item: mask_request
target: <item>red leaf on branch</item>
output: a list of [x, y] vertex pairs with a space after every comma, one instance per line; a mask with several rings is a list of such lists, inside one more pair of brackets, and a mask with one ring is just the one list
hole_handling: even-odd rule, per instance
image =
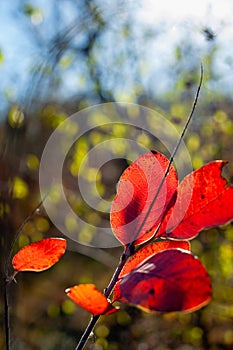
[[[221, 175], [222, 169], [227, 162], [225, 161], [214, 161], [207, 164], [195, 171], [185, 177], [178, 187], [177, 194], [177, 199], [175, 205], [171, 208], [167, 214], [157, 235], [162, 237], [180, 239], [191, 239], [198, 235], [201, 230], [224, 224], [233, 219], [233, 189]], [[186, 199], [187, 195], [192, 190], [192, 194], [190, 202], [188, 204]]]
[[100, 315], [104, 314], [107, 315], [115, 312], [118, 311], [118, 308], [113, 307], [108, 299], [98, 290], [94, 284], [80, 284], [82, 285], [77, 285], [73, 287], [66, 289], [66, 293], [68, 297], [78, 305], [86, 310], [92, 314], [96, 315]]
[[114, 289], [114, 300], [118, 300], [118, 299], [120, 295], [120, 284], [122, 277], [126, 275], [132, 271], [134, 269], [144, 260], [155, 254], [164, 250], [170, 249], [174, 249], [179, 248], [185, 250], [190, 250], [190, 243], [185, 241], [164, 241], [160, 242], [155, 242], [138, 249], [128, 260], [124, 266], [119, 276], [118, 281], [115, 286]]
[[124, 276], [120, 281], [120, 294], [117, 300], [127, 303], [137, 305], [148, 311], [166, 312], [173, 311], [194, 311], [208, 303], [211, 297], [211, 283], [208, 275], [204, 267], [200, 261], [190, 253], [186, 251], [178, 249], [168, 249], [160, 252], [146, 259], [128, 274]]
[[164, 174], [169, 163], [168, 159], [163, 155], [157, 152], [148, 152], [140, 157], [125, 170], [121, 177], [119, 182], [117, 194], [113, 201], [110, 216], [111, 225], [115, 236], [125, 245], [134, 242], [134, 244], [140, 244], [148, 240], [153, 236], [155, 231], [159, 224], [161, 219], [165, 212], [169, 203], [177, 188], [177, 173], [172, 165], [170, 170], [158, 194], [157, 192], [164, 178]]
[[24, 247], [18, 251], [15, 255], [12, 260], [12, 265], [16, 271], [30, 271], [39, 272], [48, 269], [56, 263], [65, 252], [66, 248], [66, 240], [61, 238], [47, 238], [40, 241], [32, 243]]

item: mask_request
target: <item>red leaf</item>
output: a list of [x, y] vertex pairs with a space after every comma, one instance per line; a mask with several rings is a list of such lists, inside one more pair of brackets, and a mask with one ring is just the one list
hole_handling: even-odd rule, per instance
[[[177, 199], [175, 205], [169, 211], [165, 218], [157, 236], [179, 239], [191, 239], [198, 235], [201, 230], [224, 224], [233, 219], [233, 189], [221, 175], [222, 168], [228, 162], [224, 161], [214, 161], [207, 164], [190, 174], [186, 176], [178, 187], [177, 194]], [[192, 195], [190, 203], [187, 203], [187, 195], [192, 190]]]
[[56, 263], [64, 253], [66, 249], [66, 240], [61, 238], [47, 238], [42, 240], [28, 245], [24, 247], [16, 253], [12, 260], [13, 267], [17, 271], [32, 271], [39, 272], [48, 269]]
[[[132, 242], [135, 244], [140, 244], [152, 238], [156, 229], [160, 222], [161, 218], [164, 214], [169, 202], [176, 190], [177, 186], [177, 175], [175, 169], [171, 166], [170, 170], [158, 195], [157, 193], [162, 181], [167, 167], [169, 163], [168, 159], [163, 154], [148, 152], [140, 157], [125, 170], [120, 179], [117, 194], [113, 201], [110, 216], [111, 224], [114, 234], [122, 243], [126, 245]], [[153, 204], [152, 203], [157, 194], [156, 202]], [[150, 213], [148, 214], [151, 204], [152, 207]]]
[[211, 283], [208, 275], [204, 267], [200, 261], [189, 252], [178, 249], [170, 249], [158, 253], [145, 260], [130, 273], [124, 276], [120, 282], [120, 296], [117, 300], [133, 304], [135, 304], [149, 311], [165, 312], [172, 311], [193, 311], [208, 303], [211, 297]]
[[164, 250], [180, 248], [186, 250], [190, 251], [190, 243], [185, 241], [164, 241], [160, 242], [156, 242], [147, 245], [142, 248], [139, 248], [129, 259], [124, 266], [119, 276], [118, 281], [115, 286], [114, 289], [114, 300], [118, 299], [120, 295], [120, 282], [122, 277], [129, 273], [134, 269], [144, 260], [155, 254]]
[[103, 314], [107, 315], [115, 312], [119, 310], [111, 305], [111, 304], [105, 296], [98, 290], [94, 284], [80, 284], [82, 285], [77, 285], [73, 287], [66, 289], [67, 296], [78, 305], [94, 315], [98, 315]]

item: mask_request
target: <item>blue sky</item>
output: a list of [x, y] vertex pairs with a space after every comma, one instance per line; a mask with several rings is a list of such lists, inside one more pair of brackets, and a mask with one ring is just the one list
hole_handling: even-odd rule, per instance
[[[197, 48], [197, 61], [198, 56], [208, 51], [210, 43], [206, 42], [202, 34], [202, 28], [208, 26], [216, 35], [215, 42], [218, 48], [215, 58], [214, 66], [217, 78], [209, 88], [215, 91], [230, 92], [233, 86], [233, 23], [232, 19], [233, 9], [233, 0], [216, 0], [212, 1], [204, 0], [197, 0], [193, 2], [178, 0], [174, 2], [167, 0], [160, 1], [156, 0], [141, 0], [136, 8], [135, 19], [135, 31], [140, 37], [140, 25], [151, 29], [155, 28], [155, 39], [156, 37], [156, 25], [162, 23], [163, 30], [157, 40], [145, 43], [144, 52], [144, 61], [148, 71], [154, 72], [145, 76], [144, 86], [153, 85], [153, 81], [157, 81], [156, 89], [164, 91], [169, 87], [169, 78], [166, 74], [167, 67], [171, 65], [171, 58], [175, 46], [182, 38], [184, 31], [189, 35], [193, 45]], [[12, 1], [2, 0], [0, 4], [0, 21], [2, 29], [0, 33], [0, 49], [3, 55], [3, 61], [0, 65], [1, 82], [0, 87], [0, 96], [8, 95], [12, 101], [16, 100], [25, 93], [26, 85], [30, 68], [39, 56], [29, 32], [29, 26], [22, 20], [23, 16], [18, 9], [23, 2], [19, 0]], [[45, 23], [44, 35], [49, 32], [49, 17], [54, 8], [45, 0], [35, 0], [30, 3], [43, 11], [36, 16], [30, 18], [36, 30]], [[68, 71], [63, 83], [68, 94], [78, 89], [78, 84], [74, 77], [72, 71]], [[67, 24], [72, 18], [72, 6], [64, 9], [64, 17]], [[0, 110], [4, 109], [6, 98], [0, 97], [1, 106]], [[115, 19], [115, 25], [121, 20], [118, 13]], [[108, 1], [102, 1], [101, 6], [106, 8]]]

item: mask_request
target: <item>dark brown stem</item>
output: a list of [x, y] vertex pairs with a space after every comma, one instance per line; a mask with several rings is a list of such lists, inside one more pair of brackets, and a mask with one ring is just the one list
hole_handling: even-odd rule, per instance
[[[116, 283], [121, 272], [123, 267], [128, 259], [132, 254], [132, 248], [130, 245], [126, 246], [125, 250], [120, 259], [120, 260], [119, 264], [114, 273], [106, 289], [105, 289], [103, 294], [107, 297], [110, 295]], [[75, 350], [82, 350], [86, 343], [94, 327], [98, 320], [101, 315], [93, 315], [79, 342]]]
[[15, 276], [17, 275], [18, 271], [14, 271], [13, 275], [9, 277], [4, 277], [3, 281], [4, 287], [4, 322], [5, 336], [6, 346], [6, 350], [10, 350], [10, 324], [9, 311], [8, 292], [7, 288], [12, 281], [15, 281]]
[[100, 316], [101, 315], [93, 315], [90, 321], [81, 338], [75, 350], [82, 350], [85, 345], [92, 331]]
[[4, 278], [4, 320], [5, 330], [6, 346], [6, 350], [10, 350], [10, 333], [9, 316], [9, 311], [8, 294], [7, 289], [9, 284], [7, 278]]
[[[139, 228], [137, 232], [136, 237], [137, 237], [144, 225], [147, 219], [149, 214], [152, 209], [165, 181], [170, 169], [171, 165], [183, 139], [188, 126], [192, 119], [195, 110], [199, 95], [202, 83], [203, 77], [203, 68], [201, 64], [201, 75], [195, 98], [189, 115], [182, 132], [180, 137], [172, 153], [166, 170], [162, 180], [154, 198], [148, 210], [147, 214]], [[124, 252], [121, 257], [119, 264], [113, 275], [111, 280], [107, 288], [105, 289], [104, 294], [107, 298], [110, 295], [117, 281], [121, 271], [127, 260], [134, 252], [135, 247], [133, 242], [126, 247]], [[98, 320], [101, 315], [93, 315], [77, 346], [74, 350], [82, 350], [86, 343], [94, 327]]]
[[4, 287], [3, 285], [4, 291], [4, 324], [5, 332], [6, 346], [6, 350], [10, 350], [10, 329], [9, 310], [8, 295], [8, 291], [7, 289], [9, 285], [14, 279], [17, 273], [15, 270], [12, 276], [8, 277], [8, 273], [11, 261], [11, 257], [13, 249], [13, 247], [15, 243], [22, 231], [25, 226], [25, 225], [33, 216], [36, 212], [42, 205], [45, 198], [43, 198], [39, 204], [27, 218], [26, 218], [17, 231], [15, 236], [12, 242], [7, 256], [6, 255], [5, 263], [3, 267], [3, 281]]

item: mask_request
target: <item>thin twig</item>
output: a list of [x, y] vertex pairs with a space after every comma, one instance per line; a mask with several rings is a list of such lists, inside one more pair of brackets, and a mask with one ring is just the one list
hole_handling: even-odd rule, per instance
[[7, 279], [8, 277], [8, 272], [10, 264], [10, 260], [14, 245], [16, 242], [19, 236], [22, 232], [22, 231], [27, 223], [31, 220], [35, 213], [37, 212], [44, 202], [45, 198], [48, 196], [46, 194], [45, 196], [40, 202], [37, 206], [31, 213], [23, 222], [18, 229], [14, 238], [11, 244], [11, 245], [8, 256], [6, 260], [4, 272]]
[[[120, 259], [120, 260], [119, 264], [114, 273], [108, 285], [103, 294], [107, 297], [110, 295], [115, 285], [122, 270], [122, 269], [129, 257], [132, 253], [128, 245], [125, 249], [125, 250]], [[93, 315], [79, 342], [75, 350], [82, 350], [86, 343], [94, 327], [98, 320], [101, 315]]]
[[89, 337], [100, 316], [101, 315], [93, 315], [90, 321], [81, 338], [78, 344], [75, 349], [75, 350], [79, 350], [83, 349], [83, 348], [88, 340]]
[[9, 311], [8, 294], [7, 290], [8, 286], [8, 282], [6, 276], [4, 279], [4, 317], [5, 331], [6, 349], [6, 350], [10, 350], [10, 333], [9, 316]]
[[[158, 197], [166, 179], [171, 167], [172, 163], [177, 152], [184, 137], [186, 131], [192, 119], [197, 103], [203, 79], [203, 67], [201, 63], [201, 65], [200, 80], [198, 86], [195, 96], [193, 104], [191, 110], [184, 127], [178, 141], [177, 142], [175, 147], [170, 157], [168, 165], [162, 179], [160, 183], [157, 191], [152, 201], [144, 218], [141, 224], [136, 232], [135, 237], [137, 238], [142, 230], [145, 223]], [[134, 242], [133, 243], [132, 241], [131, 246], [133, 246]], [[156, 231], [157, 232], [159, 227], [158, 227]]]

